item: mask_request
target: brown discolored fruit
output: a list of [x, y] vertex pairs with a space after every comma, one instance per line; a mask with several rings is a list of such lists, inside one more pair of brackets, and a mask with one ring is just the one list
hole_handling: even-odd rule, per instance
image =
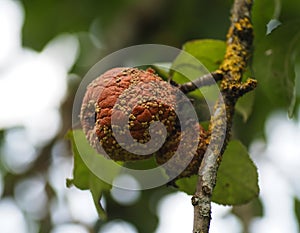
[[[208, 137], [207, 133], [199, 123], [195, 122], [190, 122], [185, 131], [178, 131], [174, 134], [170, 136], [164, 145], [159, 151], [156, 155], [156, 162], [160, 165], [164, 164], [165, 169], [167, 174], [172, 177], [180, 178], [187, 177], [197, 174], [208, 144]], [[193, 137], [195, 136], [189, 132], [196, 129], [198, 133], [198, 137]], [[184, 144], [184, 146], [180, 146], [180, 142]], [[178, 171], [183, 171], [181, 172], [178, 175]]]
[[[176, 116], [174, 108], [176, 103], [176, 97], [173, 89], [168, 83], [164, 81], [150, 69], [145, 71], [134, 68], [114, 68], [106, 72], [92, 82], [88, 87], [84, 97], [80, 116], [83, 129], [91, 145], [100, 153], [108, 156], [114, 160], [126, 161], [144, 159], [153, 156], [153, 148], [159, 149], [161, 142], [175, 131], [176, 120]], [[149, 130], [150, 125], [157, 121], [161, 122], [166, 130], [166, 135], [162, 130], [160, 125], [155, 125]], [[147, 143], [151, 140], [150, 144]]]
[[[117, 161], [128, 161], [146, 159], [154, 155], [158, 164], [166, 164], [165, 168], [168, 175], [178, 174], [178, 170], [184, 171], [180, 173], [179, 177], [184, 177], [196, 174], [206, 148], [205, 140], [206, 136], [205, 132], [198, 122], [189, 122], [186, 127], [187, 131], [181, 132], [181, 128], [175, 110], [178, 109], [176, 105], [179, 100], [175, 88], [155, 74], [153, 70], [149, 69], [145, 71], [134, 68], [123, 68], [110, 69], [90, 83], [87, 88], [83, 101], [81, 109], [80, 118], [83, 129], [89, 142], [100, 154]], [[197, 130], [199, 138], [189, 135], [189, 127]], [[180, 149], [179, 144], [183, 137], [186, 140], [184, 149]], [[189, 142], [196, 141], [196, 148], [189, 148]], [[170, 160], [179, 148], [176, 159]], [[154, 124], [159, 121], [162, 124]], [[181, 162], [188, 160], [188, 163]], [[182, 169], [182, 164], [186, 165]]]

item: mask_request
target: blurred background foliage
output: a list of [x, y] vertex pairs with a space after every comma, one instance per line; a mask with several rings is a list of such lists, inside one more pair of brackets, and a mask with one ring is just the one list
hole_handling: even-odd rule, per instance
[[[163, 44], [180, 48], [186, 41], [205, 38], [225, 40], [227, 30], [230, 24], [230, 10], [233, 0], [191, 0], [187, 1], [173, 0], [115, 0], [105, 1], [88, 0], [84, 1], [76, 0], [46, 0], [42, 1], [34, 0], [20, 0], [20, 4], [24, 10], [24, 23], [22, 29], [22, 46], [37, 51], [42, 51], [49, 41], [61, 34], [69, 33], [75, 36], [79, 42], [79, 53], [75, 63], [69, 72], [67, 94], [60, 108], [61, 119], [59, 131], [50, 139], [35, 148], [38, 152], [35, 158], [17, 173], [2, 161], [0, 168], [3, 179], [2, 183], [3, 189], [1, 199], [8, 198], [18, 199], [25, 192], [32, 197], [21, 201], [30, 200], [30, 205], [26, 207], [21, 207], [27, 221], [29, 232], [52, 232], [56, 225], [62, 223], [74, 223], [85, 227], [90, 232], [102, 232], [101, 229], [107, 222], [100, 220], [90, 222], [74, 216], [58, 221], [54, 218], [53, 207], [62, 201], [59, 192], [67, 187], [59, 188], [53, 186], [51, 170], [66, 169], [59, 166], [60, 160], [56, 163], [57, 157], [72, 165], [72, 157], [69, 144], [64, 138], [67, 132], [71, 127], [71, 116], [74, 95], [82, 78], [93, 65], [108, 54], [122, 48], [133, 45], [147, 43]], [[233, 133], [233, 137], [240, 139], [248, 148], [254, 140], [265, 140], [265, 124], [267, 119], [273, 112], [282, 111], [297, 119], [300, 96], [300, 70], [299, 55], [295, 52], [299, 50], [300, 4], [298, 0], [267, 0], [254, 2], [253, 19], [255, 32], [254, 53], [250, 74], [259, 80], [259, 86], [255, 92], [255, 97], [244, 103], [253, 110], [247, 110], [249, 116], [247, 122], [242, 115], [236, 114]], [[158, 214], [158, 203], [167, 195], [177, 191], [172, 188], [161, 187], [151, 190], [142, 191], [134, 202], [117, 202], [110, 193], [106, 193], [104, 206], [108, 214], [108, 221], [119, 220], [131, 223], [141, 233], [154, 233], [159, 223]], [[232, 212], [239, 217], [244, 228], [243, 232], [249, 232], [249, 224], [254, 217], [263, 216], [262, 205], [259, 198], [247, 205], [233, 208]], [[4, 148], [8, 139], [7, 135], [17, 129], [3, 127], [0, 136], [1, 157], [4, 157]], [[30, 210], [37, 200], [45, 198], [43, 209], [35, 212]], [[299, 202], [295, 197], [295, 212], [299, 219]], [[32, 187], [39, 187], [45, 191], [43, 195], [39, 195], [39, 191]], [[80, 205], [81, 200], [77, 199]]]

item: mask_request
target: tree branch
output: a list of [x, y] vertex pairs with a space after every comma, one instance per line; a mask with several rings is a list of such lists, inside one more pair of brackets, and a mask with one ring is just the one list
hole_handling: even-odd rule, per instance
[[214, 113], [211, 117], [209, 131], [210, 135], [209, 140], [209, 148], [205, 154], [198, 172], [198, 182], [196, 192], [192, 198], [192, 204], [194, 207], [194, 233], [208, 233], [211, 219], [211, 201], [212, 193], [216, 183], [217, 172], [230, 137], [230, 134], [234, 112], [235, 104], [239, 97], [252, 90], [256, 87], [256, 81], [252, 79], [248, 79], [245, 83], [241, 82], [243, 74], [247, 66], [248, 61], [251, 54], [251, 50], [253, 38], [253, 31], [250, 16], [252, 4], [252, 0], [235, 0], [232, 10], [231, 25], [228, 31], [227, 38], [227, 46], [225, 56], [223, 61], [216, 73], [221, 74], [222, 78], [220, 86], [221, 94], [214, 108]]

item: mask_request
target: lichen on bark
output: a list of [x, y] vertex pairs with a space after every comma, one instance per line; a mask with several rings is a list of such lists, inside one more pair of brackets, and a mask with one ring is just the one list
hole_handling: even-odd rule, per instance
[[198, 180], [196, 192], [192, 198], [192, 203], [194, 207], [194, 222], [193, 233], [205, 233], [209, 232], [211, 217], [211, 201], [212, 193], [216, 183], [217, 172], [222, 159], [223, 154], [229, 141], [236, 101], [244, 94], [254, 89], [257, 84], [256, 80], [249, 78], [244, 82], [242, 82], [242, 77], [247, 67], [251, 53], [253, 38], [253, 29], [251, 21], [251, 16], [252, 0], [235, 0], [232, 10], [231, 23], [227, 36], [227, 46], [225, 55], [223, 61], [218, 70], [214, 72], [222, 77], [220, 83], [220, 88], [221, 94], [214, 108], [214, 113], [210, 119], [209, 134], [209, 147], [204, 156], [198, 172]]

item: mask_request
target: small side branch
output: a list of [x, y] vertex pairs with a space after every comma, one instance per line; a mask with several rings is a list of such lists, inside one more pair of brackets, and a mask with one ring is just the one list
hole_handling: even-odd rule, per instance
[[[210, 132], [209, 144], [209, 148], [205, 154], [198, 172], [198, 180], [196, 193], [192, 196], [192, 204], [194, 207], [194, 226], [193, 233], [208, 233], [209, 231], [211, 216], [211, 198], [216, 182], [217, 172], [230, 137], [235, 106], [235, 104], [239, 97], [254, 89], [257, 85], [256, 80], [249, 79], [244, 83], [242, 83], [242, 76], [247, 66], [248, 61], [251, 54], [251, 50], [253, 38], [253, 31], [250, 16], [252, 4], [252, 0], [235, 0], [232, 10], [231, 25], [228, 31], [227, 38], [227, 44], [225, 56], [223, 62], [216, 72], [221, 79], [220, 88], [221, 94], [214, 108], [214, 113], [210, 119], [209, 134]], [[193, 86], [185, 85], [186, 90], [192, 90]]]
[[219, 72], [213, 72], [208, 74], [207, 74], [196, 79], [192, 81], [178, 86], [179, 89], [184, 93], [192, 92], [193, 91], [199, 88], [206, 86], [213, 85], [217, 82], [221, 80], [222, 80], [223, 74]]

